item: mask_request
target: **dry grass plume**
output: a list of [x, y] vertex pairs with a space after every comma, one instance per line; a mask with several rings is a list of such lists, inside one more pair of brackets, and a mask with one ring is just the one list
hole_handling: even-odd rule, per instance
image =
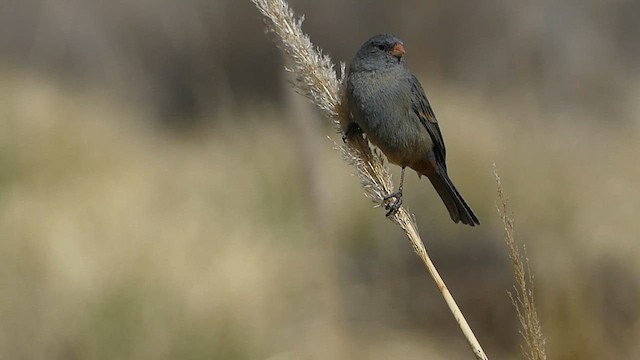
[[503, 221], [505, 241], [509, 250], [509, 256], [514, 268], [514, 275], [516, 284], [514, 286], [515, 298], [512, 292], [508, 292], [513, 304], [516, 309], [519, 321], [521, 325], [520, 334], [522, 335], [524, 342], [522, 349], [525, 358], [529, 360], [546, 360], [545, 343], [545, 339], [543, 335], [535, 304], [533, 276], [530, 269], [526, 249], [523, 245], [524, 255], [520, 253], [514, 237], [514, 225], [513, 216], [509, 208], [508, 200], [502, 188], [501, 180], [494, 163], [494, 171], [497, 187], [497, 191], [500, 203], [498, 207], [498, 211]]
[[[341, 101], [341, 97], [346, 66], [341, 65], [341, 75], [339, 80], [330, 58], [319, 49], [313, 46], [309, 38], [301, 29], [303, 18], [296, 18], [292, 10], [284, 0], [251, 0], [265, 17], [268, 31], [275, 35], [277, 45], [292, 62], [292, 67], [285, 69], [294, 75], [293, 85], [298, 92], [311, 100], [333, 124], [335, 130], [340, 134], [349, 116]], [[346, 144], [334, 144], [341, 152], [344, 159], [353, 166], [361, 182], [366, 195], [376, 203], [381, 203], [384, 196], [392, 192], [393, 186], [389, 170], [384, 164], [384, 158], [377, 149], [372, 151], [366, 139], [354, 138]], [[476, 357], [480, 359], [487, 359], [486, 355], [429, 257], [418, 232], [414, 217], [405, 208], [401, 207], [390, 219], [404, 230], [412, 245], [436, 283]]]

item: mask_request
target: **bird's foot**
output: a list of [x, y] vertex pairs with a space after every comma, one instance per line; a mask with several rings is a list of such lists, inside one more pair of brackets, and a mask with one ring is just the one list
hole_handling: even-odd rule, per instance
[[402, 191], [397, 191], [399, 192], [392, 193], [388, 195], [383, 198], [383, 202], [385, 203], [385, 208], [387, 211], [386, 216], [388, 217], [393, 215], [398, 211], [402, 204]]
[[348, 126], [342, 137], [343, 142], [346, 143], [348, 139], [355, 135], [360, 136], [364, 133], [363, 132], [359, 125], [355, 122], [351, 122]]

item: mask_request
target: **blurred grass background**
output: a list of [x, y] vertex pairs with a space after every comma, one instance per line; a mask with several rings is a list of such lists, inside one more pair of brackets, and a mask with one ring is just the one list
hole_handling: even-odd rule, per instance
[[[308, 104], [287, 87], [281, 56], [264, 33], [263, 23], [248, 1], [85, 1], [4, 0], [0, 5], [0, 337], [0, 357], [4, 359], [464, 359], [471, 355], [445, 306], [402, 233], [363, 197], [358, 183], [325, 136], [331, 131]], [[640, 83], [639, 2], [626, 0], [604, 3], [593, 1], [385, 1], [290, 0], [295, 11], [306, 14], [305, 31], [336, 61], [349, 61], [364, 40], [377, 32], [392, 32], [405, 40], [409, 65], [420, 78], [437, 113], [448, 147], [450, 174], [480, 218], [483, 226], [473, 229], [453, 224], [429, 183], [408, 175], [406, 204], [414, 213], [432, 256], [490, 358], [520, 358], [518, 326], [506, 291], [511, 289], [512, 277], [497, 209], [491, 162], [496, 161], [515, 214], [517, 238], [526, 245], [536, 283], [537, 301], [551, 359], [640, 358], [640, 222], [636, 221], [640, 210]]]

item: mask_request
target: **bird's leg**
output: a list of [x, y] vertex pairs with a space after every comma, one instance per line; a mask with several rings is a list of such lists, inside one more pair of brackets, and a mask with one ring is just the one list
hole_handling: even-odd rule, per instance
[[349, 138], [354, 135], [359, 135], [363, 134], [363, 132], [359, 125], [354, 121], [350, 122], [342, 137], [342, 141], [346, 143]]
[[386, 203], [385, 209], [387, 210], [386, 217], [390, 216], [396, 213], [399, 209], [402, 204], [403, 183], [404, 181], [405, 167], [402, 166], [400, 183], [398, 191], [390, 194], [384, 197], [383, 199], [385, 202], [393, 198], [394, 198], [393, 202]]

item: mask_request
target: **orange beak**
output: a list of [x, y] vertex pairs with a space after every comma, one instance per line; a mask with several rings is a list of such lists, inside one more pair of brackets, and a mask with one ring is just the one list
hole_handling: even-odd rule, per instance
[[393, 48], [391, 52], [391, 54], [395, 57], [400, 58], [405, 54], [405, 50], [403, 44], [401, 43], [396, 43]]

